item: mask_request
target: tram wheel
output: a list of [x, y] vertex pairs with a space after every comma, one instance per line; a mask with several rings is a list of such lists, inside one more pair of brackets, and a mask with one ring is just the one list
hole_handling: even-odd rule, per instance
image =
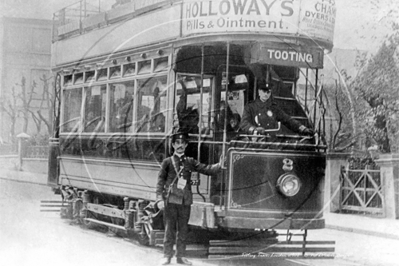
[[84, 228], [89, 229], [94, 229], [95, 227], [95, 223], [91, 222], [92, 221], [88, 221], [84, 218], [95, 218], [93, 214], [89, 211], [87, 211], [86, 217], [81, 219], [81, 223]]
[[148, 246], [150, 242], [149, 236], [148, 235], [145, 229], [145, 225], [143, 223], [141, 226], [141, 229], [139, 233], [138, 234], [138, 240], [141, 245]]

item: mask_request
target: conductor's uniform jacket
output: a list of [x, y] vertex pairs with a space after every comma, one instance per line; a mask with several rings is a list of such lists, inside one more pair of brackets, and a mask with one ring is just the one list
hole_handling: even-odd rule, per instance
[[[190, 210], [193, 199], [191, 188], [191, 173], [195, 171], [207, 175], [213, 175], [220, 171], [221, 167], [219, 164], [207, 165], [201, 163], [194, 159], [184, 155], [180, 157], [174, 155], [163, 160], [159, 173], [156, 191], [158, 201], [159, 200], [166, 200], [166, 203], [164, 213], [165, 231], [164, 244], [164, 257], [170, 258], [173, 257], [173, 247], [176, 241], [176, 257], [181, 259], [185, 255], [187, 232], [188, 234], [188, 223], [190, 215]], [[179, 177], [188, 180], [183, 191], [182, 199], [180, 200], [181, 204], [169, 203], [167, 202], [166, 195], [167, 191], [177, 175], [176, 171], [179, 173]], [[174, 160], [176, 167], [176, 169], [172, 161]], [[176, 240], [176, 232], [177, 234], [177, 243]]]
[[[183, 201], [183, 205], [191, 205], [193, 201], [192, 197], [191, 184], [191, 176], [192, 172], [198, 172], [207, 175], [213, 175], [218, 173], [221, 168], [219, 164], [207, 165], [199, 162], [193, 158], [184, 156], [180, 157], [174, 155], [165, 159], [164, 159], [161, 165], [161, 169], [159, 172], [156, 192], [158, 200], [165, 200], [168, 189], [171, 184], [177, 175], [176, 170], [180, 172], [179, 178], [187, 179], [186, 187], [184, 188]], [[176, 169], [175, 169], [173, 164], [172, 159], [175, 161]]]

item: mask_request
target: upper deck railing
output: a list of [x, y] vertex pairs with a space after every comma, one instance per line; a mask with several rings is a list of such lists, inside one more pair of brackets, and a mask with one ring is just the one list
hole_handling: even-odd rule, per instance
[[[102, 56], [126, 52], [133, 49], [148, 49], [150, 45], [169, 44], [184, 41], [196, 43], [200, 42], [220, 41], [239, 41], [252, 42], [251, 51], [255, 56], [251, 58], [256, 61], [263, 60], [262, 56], [266, 54], [270, 57], [269, 64], [278, 64], [285, 60], [284, 65], [291, 65], [291, 62], [310, 62], [321, 58], [324, 50], [331, 51], [333, 44], [333, 40], [336, 12], [335, 1], [304, 0], [288, 1], [275, 1], [255, 0], [249, 1], [227, 0], [222, 1], [206, 0], [120, 0], [114, 2], [110, 0], [81, 0], [54, 14], [54, 25], [52, 67], [59, 67], [80, 62], [94, 60]], [[320, 68], [323, 61], [316, 61], [310, 67]]]
[[58, 11], [53, 14], [53, 42], [76, 35], [82, 34], [97, 28], [103, 27], [108, 25], [125, 19], [129, 19], [159, 8], [166, 5], [180, 1], [174, 0], [101, 0], [81, 0]]

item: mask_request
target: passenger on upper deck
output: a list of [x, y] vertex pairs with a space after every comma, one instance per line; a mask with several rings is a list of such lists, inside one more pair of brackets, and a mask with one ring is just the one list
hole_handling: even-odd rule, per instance
[[153, 90], [154, 106], [150, 113], [150, 132], [163, 132], [165, 129], [165, 117], [161, 111], [160, 108], [160, 91], [159, 87], [155, 87]]
[[187, 104], [187, 89], [183, 81], [179, 81], [179, 85], [180, 84], [182, 88], [181, 93], [179, 100], [179, 101], [176, 106], [176, 110], [179, 122], [179, 126], [180, 130], [187, 132], [187, 133], [198, 134], [199, 130], [198, 126], [199, 120], [198, 106], [192, 106], [188, 107]]
[[[223, 130], [224, 128], [225, 118], [226, 116], [226, 110], [227, 111], [227, 131], [231, 131], [231, 129], [229, 129], [230, 121], [230, 120], [233, 115], [233, 113], [228, 103], [226, 106], [226, 101], [221, 101], [220, 103], [219, 112], [217, 115], [217, 119], [216, 119], [219, 130]], [[226, 109], [227, 106], [227, 108], [227, 110]]]
[[229, 123], [231, 130], [231, 131], [238, 132], [240, 131], [240, 125], [239, 127], [241, 119], [241, 118], [239, 114], [237, 113], [233, 113], [232, 117], [230, 118]]
[[242, 118], [240, 125], [241, 129], [250, 134], [265, 134], [266, 130], [279, 128], [277, 122], [281, 122], [292, 131], [313, 136], [314, 132], [286, 114], [285, 112], [278, 108], [271, 95], [273, 86], [273, 84], [260, 81], [258, 84], [258, 90], [259, 98], [245, 106]]

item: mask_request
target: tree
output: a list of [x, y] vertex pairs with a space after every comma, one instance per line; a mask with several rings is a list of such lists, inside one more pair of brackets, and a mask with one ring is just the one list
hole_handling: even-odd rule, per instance
[[385, 152], [398, 151], [399, 137], [399, 124], [398, 120], [399, 110], [399, 64], [397, 47], [399, 46], [399, 27], [395, 25], [396, 32], [385, 41], [374, 56], [369, 59], [359, 76], [351, 84], [356, 94], [357, 106], [356, 111], [359, 125], [366, 136], [366, 148], [376, 144], [381, 152]]
[[364, 135], [361, 130], [358, 129], [355, 106], [354, 100], [354, 94], [351, 88], [351, 84], [358, 78], [365, 64], [368, 53], [366, 52], [356, 50], [356, 59], [350, 72], [340, 66], [340, 62], [335, 57], [334, 62], [335, 70], [333, 83], [328, 83], [323, 85], [326, 96], [325, 99], [327, 107], [328, 116], [332, 118], [328, 124], [327, 139], [329, 150], [334, 151], [343, 151], [352, 148], [359, 148], [357, 144], [362, 135]]
[[17, 103], [17, 99], [15, 89], [15, 87], [11, 87], [11, 97], [5, 97], [3, 103], [2, 101], [0, 106], [2, 111], [4, 111], [8, 116], [10, 120], [10, 130], [11, 142], [14, 142], [14, 139], [16, 135], [15, 132], [16, 123], [18, 115]]
[[[27, 89], [26, 79], [22, 75], [20, 82], [15, 84], [21, 89], [13, 87], [11, 90], [11, 94], [4, 98], [0, 106], [1, 110], [7, 114], [10, 120], [10, 135], [15, 138], [15, 132], [19, 116], [23, 119], [22, 128], [23, 132], [28, 133], [29, 123], [30, 119], [34, 121], [36, 128], [36, 133], [30, 133], [32, 137], [37, 139], [46, 138], [50, 135], [52, 135], [53, 129], [53, 122], [55, 115], [58, 116], [59, 110], [59, 85], [54, 84], [54, 94], [50, 89], [50, 81], [53, 77], [48, 77], [44, 74], [40, 79], [40, 84], [43, 84], [41, 95], [37, 99], [39, 102], [37, 106], [33, 106], [34, 96], [39, 87], [37, 82], [33, 81], [29, 89]], [[46, 126], [47, 130], [47, 134], [43, 134], [41, 130], [43, 122]], [[56, 104], [57, 111], [53, 110]], [[43, 112], [48, 112], [45, 114], [43, 116]]]
[[342, 92], [344, 89], [342, 83], [337, 82], [336, 80], [335, 84], [325, 85], [324, 90], [326, 97], [325, 97], [328, 107], [328, 115], [336, 119], [330, 119], [328, 126], [329, 132], [327, 132], [327, 139], [329, 150], [334, 151], [343, 151], [355, 145], [357, 140], [357, 136], [356, 131], [353, 130], [354, 126], [352, 117], [349, 115], [352, 111], [352, 105], [349, 100], [347, 94]]
[[[48, 135], [50, 135], [52, 131], [52, 123], [54, 115], [53, 111], [54, 99], [54, 94], [50, 92], [49, 87], [49, 81], [53, 78], [51, 77], [47, 78], [45, 74], [43, 74], [43, 75], [40, 79], [43, 84], [43, 90], [40, 101], [39, 110], [36, 111], [36, 113], [31, 110], [32, 117], [33, 117], [36, 124], [38, 124], [42, 122], [46, 125], [47, 129]], [[43, 110], [47, 111], [47, 119], [42, 113]], [[40, 134], [40, 128], [38, 128], [38, 134]]]
[[22, 117], [24, 120], [22, 132], [27, 133], [28, 129], [29, 121], [31, 110], [30, 111], [32, 100], [33, 100], [33, 96], [35, 93], [34, 91], [36, 86], [35, 81], [33, 84], [30, 91], [27, 90], [26, 85], [26, 77], [22, 76], [20, 84], [16, 84], [21, 87], [21, 91], [22, 92], [17, 95], [18, 98], [22, 103], [20, 111], [22, 113]]

